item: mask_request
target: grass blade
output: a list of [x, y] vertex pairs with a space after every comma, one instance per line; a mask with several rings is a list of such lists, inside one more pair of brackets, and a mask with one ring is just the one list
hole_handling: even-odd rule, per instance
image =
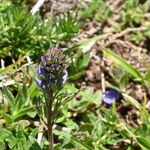
[[103, 51], [105, 56], [106, 56], [112, 59], [116, 64], [127, 72], [134, 77], [134, 78], [139, 79], [143, 81], [143, 76], [142, 75], [138, 70], [128, 63], [122, 58], [116, 54], [112, 51], [108, 49], [104, 48]]

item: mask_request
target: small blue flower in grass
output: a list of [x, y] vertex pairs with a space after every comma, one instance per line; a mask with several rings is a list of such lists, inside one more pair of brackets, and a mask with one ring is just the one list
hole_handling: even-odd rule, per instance
[[41, 56], [41, 60], [39, 66], [38, 64], [38, 69], [37, 74], [38, 72], [38, 78], [35, 78], [35, 80], [37, 84], [42, 90], [53, 91], [57, 89], [58, 89], [64, 85], [67, 79], [68, 75], [66, 68], [67, 66], [66, 59], [64, 55], [62, 50], [59, 48], [55, 47], [51, 47], [47, 53]]
[[117, 90], [113, 89], [109, 89], [105, 91], [102, 95], [102, 100], [107, 104], [111, 104], [115, 101], [121, 99], [122, 97], [121, 92], [120, 94]]

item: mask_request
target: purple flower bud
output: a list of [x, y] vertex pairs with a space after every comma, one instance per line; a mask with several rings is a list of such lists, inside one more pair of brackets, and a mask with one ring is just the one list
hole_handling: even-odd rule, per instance
[[109, 89], [105, 91], [102, 95], [102, 100], [107, 104], [111, 104], [116, 100], [118, 100], [122, 98], [121, 92], [120, 94], [117, 90], [113, 89]]
[[35, 78], [36, 83], [43, 91], [45, 89], [45, 85], [44, 85], [43, 81], [39, 80], [41, 79]]
[[56, 47], [51, 47], [53, 48], [50, 48], [49, 52], [41, 56], [41, 61], [38, 67], [38, 78], [36, 78], [36, 82], [39, 87], [41, 87], [41, 89], [44, 89], [48, 91], [52, 90], [55, 91], [58, 87], [58, 89], [64, 85], [67, 79], [68, 74], [66, 70], [67, 62], [66, 64], [66, 59], [64, 55], [62, 50], [61, 49]]

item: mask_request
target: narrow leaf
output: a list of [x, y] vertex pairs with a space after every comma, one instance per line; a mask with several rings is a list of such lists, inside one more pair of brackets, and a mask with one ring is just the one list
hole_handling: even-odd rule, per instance
[[6, 124], [9, 125], [13, 123], [13, 119], [11, 115], [8, 114], [4, 114], [4, 118], [6, 119]]
[[81, 148], [79, 149], [86, 150], [93, 150], [93, 148], [86, 144], [80, 141], [73, 137], [71, 137], [71, 140], [72, 144], [76, 145], [77, 146]]
[[80, 46], [83, 46], [95, 41], [97, 41], [103, 39], [109, 35], [107, 34], [101, 34], [103, 35], [99, 35], [94, 37], [87, 40], [85, 40], [77, 44], [76, 44], [70, 48], [64, 51], [64, 54], [68, 54], [72, 52], [73, 51], [77, 50], [78, 49], [82, 47]]
[[27, 113], [34, 112], [35, 111], [34, 107], [26, 107], [28, 108], [24, 108], [16, 113], [16, 115], [15, 113], [13, 118], [16, 119], [25, 115], [27, 115]]
[[7, 99], [11, 106], [14, 107], [15, 105], [15, 99], [12, 93], [11, 94], [11, 90], [10, 92], [7, 87], [4, 87], [3, 90], [4, 95]]
[[143, 137], [138, 137], [137, 140], [140, 144], [146, 148], [150, 149], [150, 141], [147, 139]]
[[128, 103], [130, 103], [134, 106], [139, 110], [142, 111], [142, 107], [140, 103], [132, 97], [124, 93], [122, 93], [123, 97], [128, 101], [130, 102]]
[[143, 80], [143, 78], [140, 72], [131, 65], [128, 63], [122, 58], [116, 54], [112, 51], [108, 49], [104, 48], [103, 51], [106, 56], [110, 58], [120, 67], [122, 68], [120, 69], [123, 69], [127, 72], [134, 77], [134, 78]]

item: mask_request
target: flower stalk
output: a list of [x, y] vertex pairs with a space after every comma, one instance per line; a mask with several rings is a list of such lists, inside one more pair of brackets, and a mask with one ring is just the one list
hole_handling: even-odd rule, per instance
[[[57, 105], [58, 107], [57, 102], [55, 102], [56, 95], [58, 94], [58, 91], [62, 89], [67, 79], [68, 74], [66, 69], [67, 65], [65, 57], [63, 54], [63, 52], [60, 48], [54, 47], [53, 47], [49, 49], [48, 53], [45, 54], [41, 56], [41, 62], [39, 63], [38, 70], [38, 76], [35, 80], [37, 84], [41, 89], [43, 92], [45, 96], [46, 104], [46, 109], [47, 123], [48, 135], [48, 139], [50, 147], [49, 148], [50, 150], [54, 150], [54, 145], [53, 130], [54, 118], [56, 113], [58, 113], [59, 112], [54, 112], [57, 111], [58, 110]], [[60, 102], [59, 101], [61, 107], [61, 100]], [[52, 110], [56, 110], [54, 111]]]
[[52, 108], [52, 102], [50, 98], [47, 102], [47, 109], [48, 115], [47, 113], [48, 117], [47, 115], [48, 124], [47, 122], [48, 134], [48, 140], [50, 144], [50, 150], [54, 150], [54, 145], [53, 130], [53, 117], [52, 113], [53, 115]]

